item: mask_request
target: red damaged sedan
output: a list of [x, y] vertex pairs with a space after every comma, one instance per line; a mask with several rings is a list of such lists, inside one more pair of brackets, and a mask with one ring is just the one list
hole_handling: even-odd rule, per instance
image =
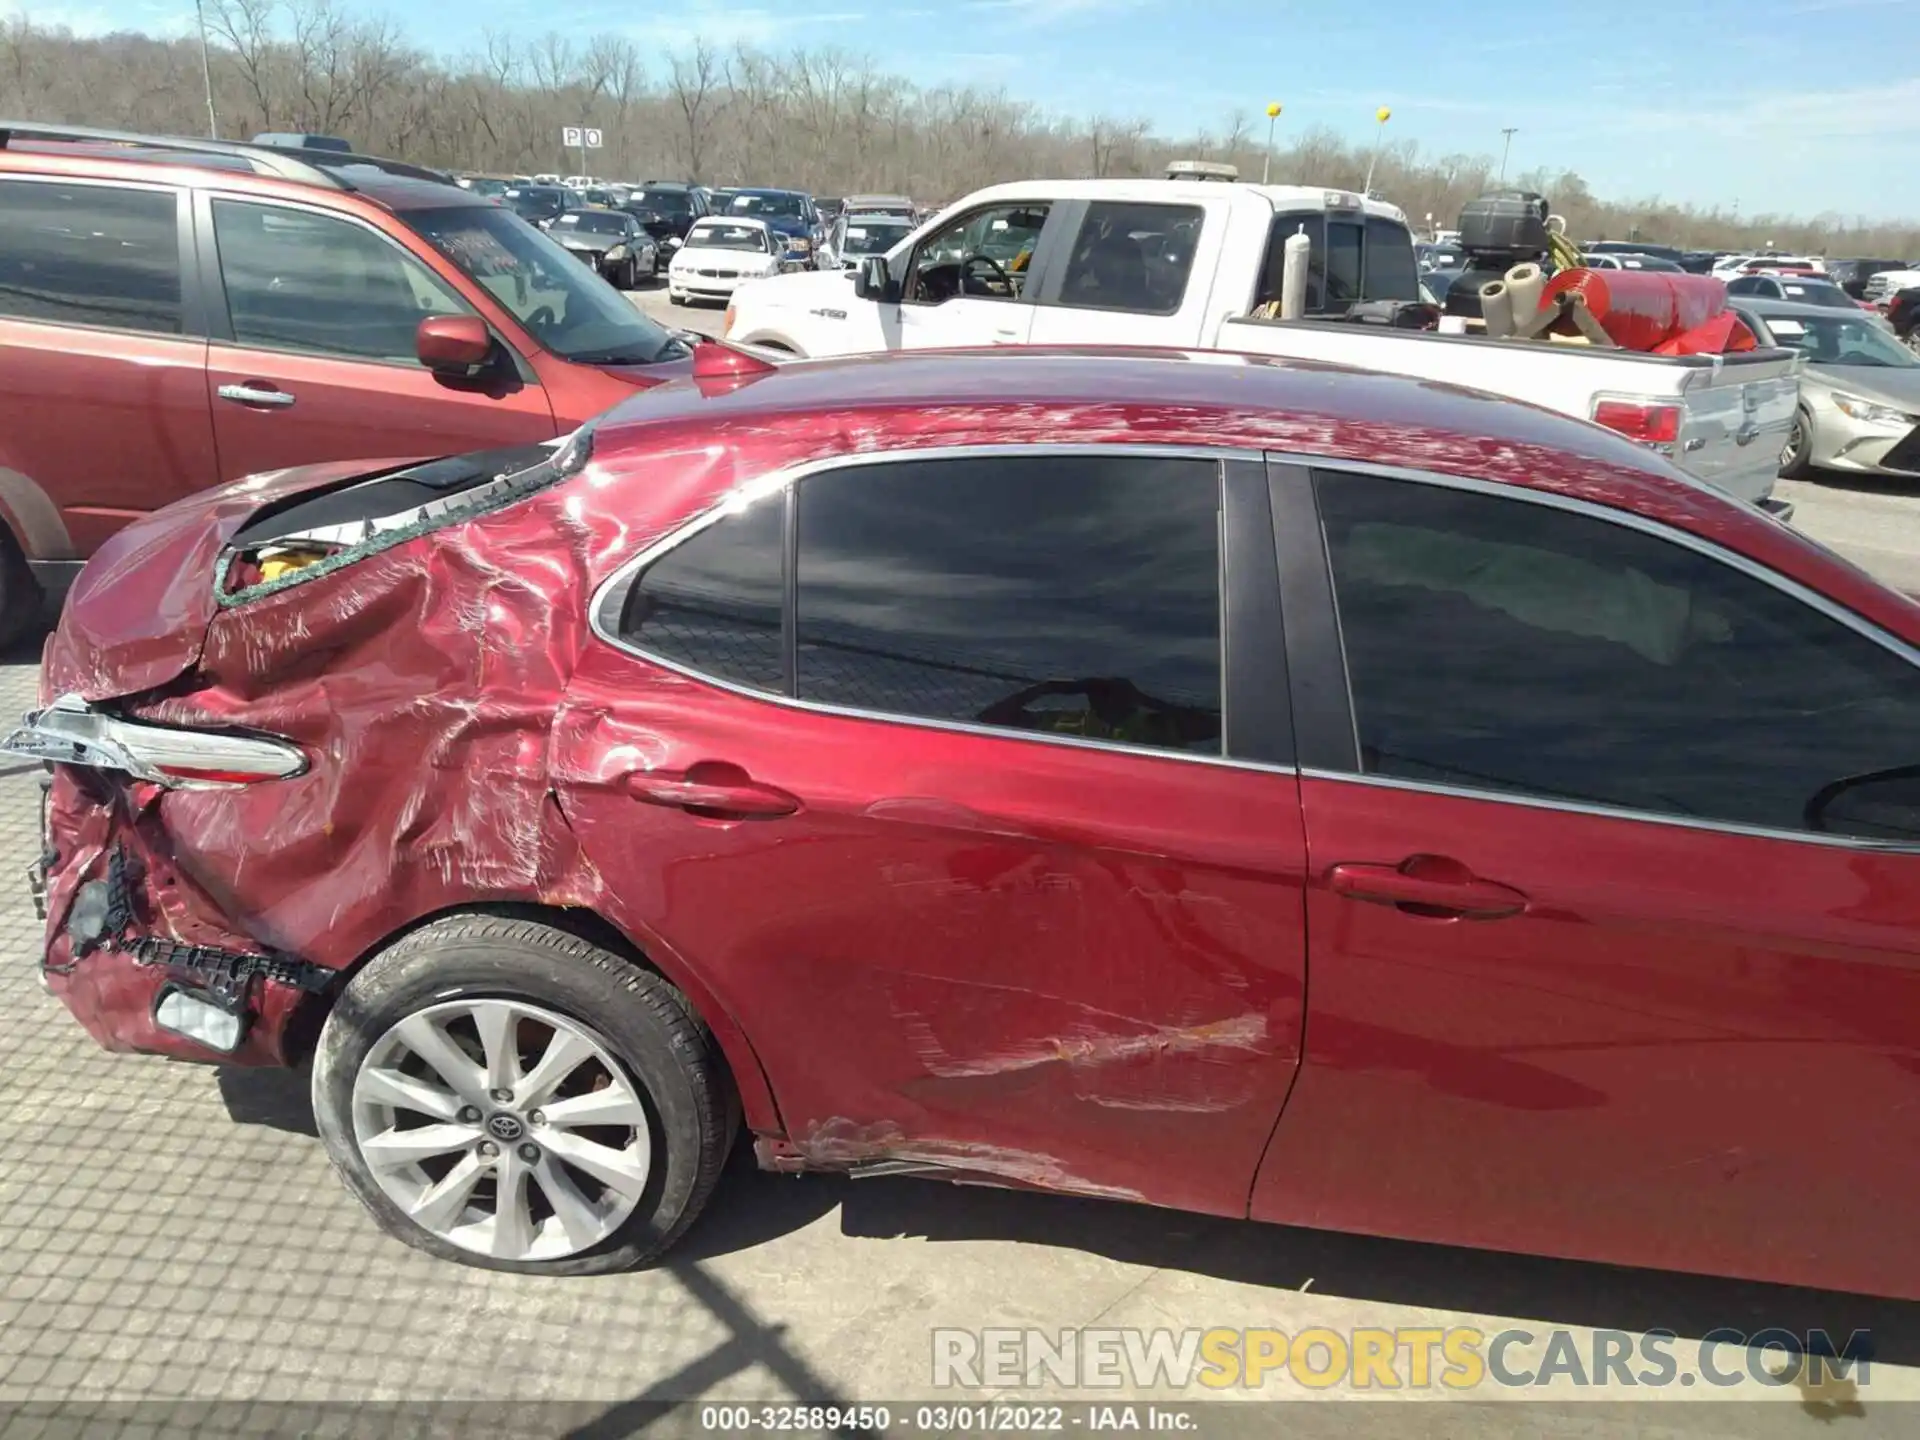
[[1915, 1296], [1920, 1280], [1920, 647], [1920, 609], [1793, 531], [1602, 429], [1440, 384], [1215, 355], [1050, 351], [910, 355], [779, 367], [703, 346], [694, 377], [638, 397], [560, 443], [428, 463], [280, 471], [172, 506], [116, 535], [83, 572], [45, 656], [42, 700], [5, 747], [52, 763], [41, 884], [47, 983], [103, 1046], [312, 1070], [318, 1126], [345, 1181], [391, 1233], [438, 1256], [496, 1268], [580, 1275], [661, 1254], [699, 1214], [741, 1125], [768, 1169], [930, 1173], [1303, 1225]]

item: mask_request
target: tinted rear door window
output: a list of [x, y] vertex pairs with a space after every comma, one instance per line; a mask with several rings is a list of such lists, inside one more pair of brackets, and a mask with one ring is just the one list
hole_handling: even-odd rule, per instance
[[1915, 765], [1920, 759], [1920, 673], [1906, 658], [1803, 600], [1715, 557], [1639, 530], [1542, 504], [1437, 485], [1325, 473], [1318, 480], [1364, 769], [1369, 774], [1788, 831], [1830, 829], [1816, 813], [1821, 795], [1843, 779]]
[[1204, 214], [1199, 206], [1095, 202], [1087, 208], [1066, 269], [1058, 303], [1064, 306], [1167, 315], [1177, 313], [1183, 302]]
[[1221, 752], [1220, 485], [1218, 464], [1199, 458], [989, 457], [855, 466], [810, 477], [800, 483], [797, 513], [797, 695], [802, 700], [904, 716], [1208, 754]]
[[650, 565], [629, 592], [620, 624], [621, 637], [654, 655], [703, 674], [743, 686], [779, 693], [787, 691], [782, 646], [784, 494], [768, 497], [697, 532]]
[[174, 193], [46, 181], [0, 180], [0, 315], [26, 320], [167, 335], [181, 334], [183, 326], [177, 197]]

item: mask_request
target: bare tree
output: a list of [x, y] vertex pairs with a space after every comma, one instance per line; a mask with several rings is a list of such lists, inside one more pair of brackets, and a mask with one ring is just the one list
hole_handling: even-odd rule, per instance
[[[217, 110], [231, 130], [313, 129], [346, 135], [358, 148], [442, 166], [524, 172], [552, 169], [562, 126], [588, 122], [607, 131], [606, 163], [629, 178], [676, 169], [691, 178], [785, 184], [827, 195], [886, 189], [945, 202], [999, 179], [1150, 174], [1172, 157], [1202, 154], [1260, 173], [1266, 129], [1241, 109], [1225, 113], [1211, 135], [1158, 137], [1142, 122], [1109, 117], [1076, 123], [994, 88], [946, 85], [922, 88], [835, 49], [775, 54], [740, 46], [723, 55], [704, 42], [665, 58], [651, 79], [640, 49], [624, 37], [547, 37], [527, 45], [486, 34], [470, 56], [429, 56], [405, 44], [391, 21], [364, 18], [341, 0], [206, 0]], [[0, 20], [0, 113], [167, 133], [196, 133], [205, 125], [198, 42], [123, 33], [88, 39], [13, 12]], [[1677, 244], [1733, 249], [1771, 241], [1807, 253], [1920, 254], [1920, 224], [1830, 213], [1800, 219], [1633, 196], [1605, 202], [1572, 170], [1555, 165], [1509, 181], [1543, 193], [1579, 239], [1632, 233]], [[1498, 157], [1463, 153], [1428, 158], [1404, 141], [1381, 150], [1376, 186], [1410, 213], [1450, 224], [1462, 204], [1495, 184]], [[1369, 141], [1315, 128], [1272, 156], [1275, 182], [1354, 187], [1366, 173]]]
[[688, 179], [696, 181], [705, 175], [709, 140], [715, 119], [726, 104], [722, 88], [723, 68], [717, 52], [702, 38], [688, 54], [673, 57], [668, 85], [669, 93], [683, 127], [684, 151]]

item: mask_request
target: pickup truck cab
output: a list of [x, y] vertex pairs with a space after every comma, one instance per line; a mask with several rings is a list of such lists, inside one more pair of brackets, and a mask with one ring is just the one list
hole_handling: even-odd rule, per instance
[[[1403, 211], [1390, 204], [1339, 189], [1153, 179], [1014, 182], [989, 188], [956, 203], [853, 271], [787, 275], [743, 285], [729, 307], [725, 336], [731, 342], [805, 358], [896, 350], [1059, 344], [1228, 350], [1320, 361], [1441, 381], [1520, 399], [1614, 428], [1674, 459], [1682, 468], [1746, 500], [1768, 501], [1795, 413], [1800, 359], [1790, 351], [1771, 349], [1726, 356], [1669, 357], [1546, 342], [1504, 342], [1351, 322], [1355, 307], [1375, 302], [1422, 302], [1415, 243]], [[1309, 241], [1304, 310], [1297, 320], [1256, 319], [1281, 301], [1288, 238], [1303, 232]]]
[[933, 217], [886, 253], [887, 293], [859, 294], [848, 276], [831, 273], [785, 277], [742, 289], [727, 338], [811, 357], [889, 350], [997, 344], [1104, 343], [1179, 347], [1206, 344], [1228, 318], [1279, 297], [1283, 239], [1304, 227], [1313, 245], [1307, 313], [1334, 313], [1361, 299], [1420, 300], [1413, 241], [1403, 213], [1391, 205], [1333, 189], [1157, 180], [1019, 181], [982, 190]]

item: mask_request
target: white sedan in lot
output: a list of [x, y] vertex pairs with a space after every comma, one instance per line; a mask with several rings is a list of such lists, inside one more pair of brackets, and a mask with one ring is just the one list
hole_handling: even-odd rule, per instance
[[765, 221], [743, 217], [713, 217], [695, 222], [667, 269], [669, 302], [680, 306], [694, 300], [727, 300], [744, 281], [776, 275], [787, 269], [784, 240]]

